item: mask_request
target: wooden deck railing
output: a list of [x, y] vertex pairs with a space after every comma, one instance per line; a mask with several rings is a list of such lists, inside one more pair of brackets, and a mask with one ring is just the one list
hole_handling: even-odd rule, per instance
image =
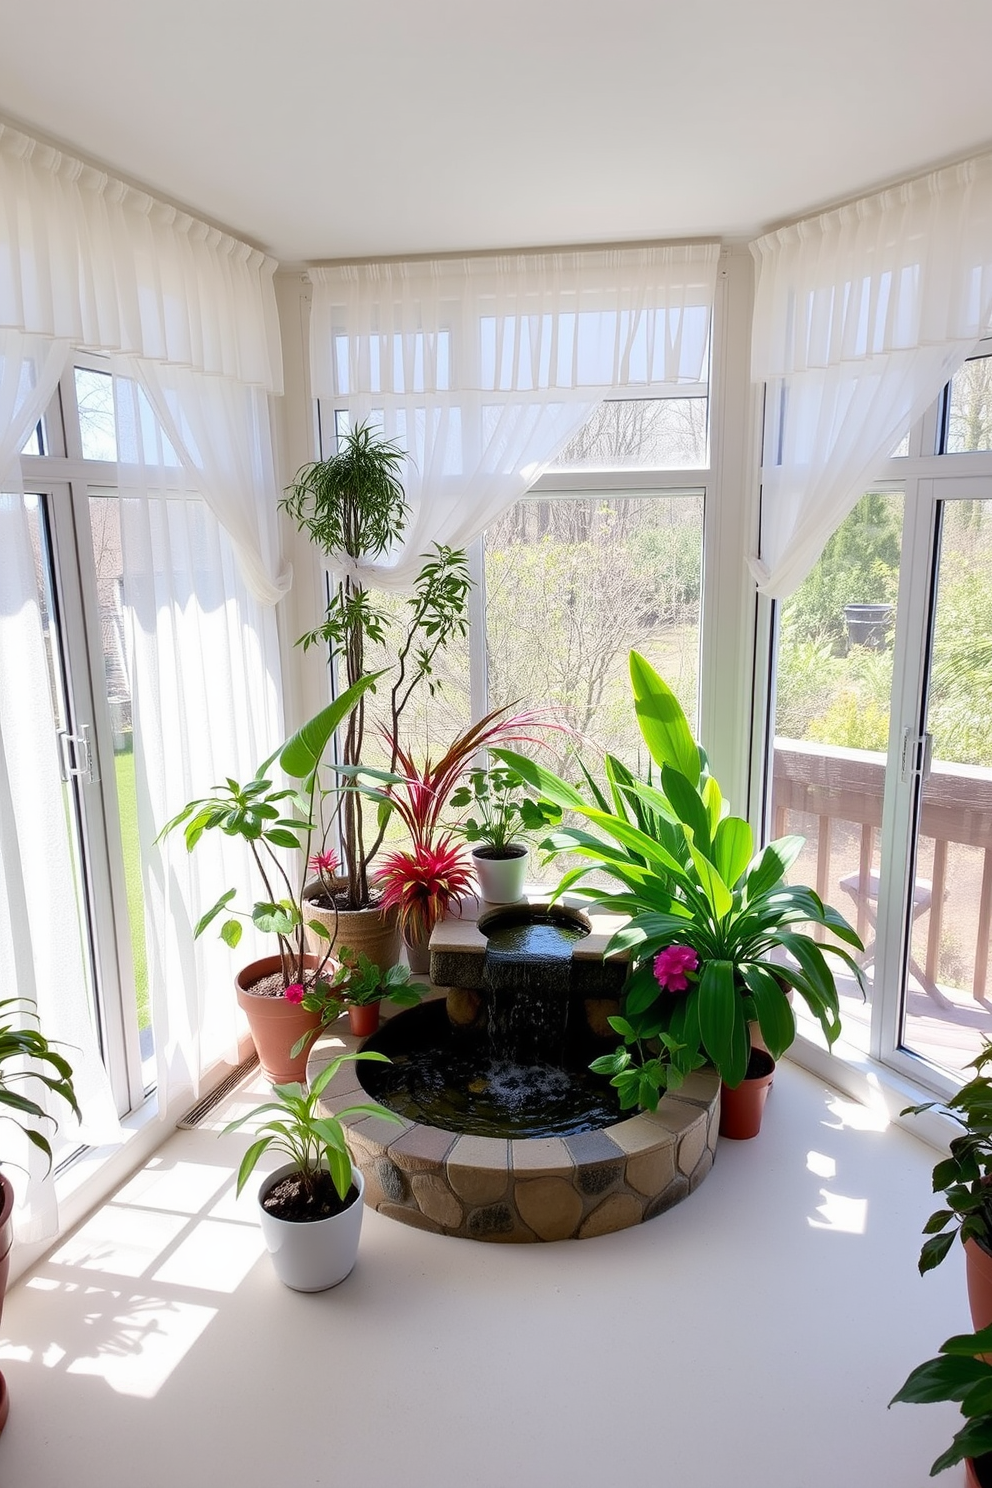
[[[818, 818], [816, 890], [821, 897], [836, 903], [837, 882], [831, 883], [831, 856], [835, 822], [853, 823], [860, 830], [857, 927], [863, 938], [869, 923], [869, 887], [876, 833], [881, 825], [885, 769], [885, 755], [792, 740], [775, 739], [772, 804], [775, 837], [786, 832], [786, 812], [798, 812]], [[981, 883], [977, 906], [968, 905], [968, 921], [977, 916], [973, 957], [973, 992], [976, 999], [984, 997], [987, 983], [990, 935], [992, 928], [992, 769], [935, 763], [923, 792], [920, 837], [933, 840], [932, 896], [927, 929], [925, 972], [927, 980], [937, 983], [947, 880], [947, 852], [952, 843], [978, 848], [983, 852]]]

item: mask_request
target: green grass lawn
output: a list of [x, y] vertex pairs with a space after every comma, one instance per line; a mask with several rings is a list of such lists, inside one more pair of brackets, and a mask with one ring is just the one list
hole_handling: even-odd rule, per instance
[[130, 752], [115, 754], [115, 768], [122, 841], [124, 869], [134, 971], [137, 1012], [139, 1028], [144, 1030], [150, 1023], [147, 964], [144, 930], [144, 912], [138, 832], [134, 755]]

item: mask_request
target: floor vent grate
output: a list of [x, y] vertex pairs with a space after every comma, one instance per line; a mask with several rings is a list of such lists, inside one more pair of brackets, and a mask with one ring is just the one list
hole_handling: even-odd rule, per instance
[[177, 1129], [195, 1129], [209, 1113], [248, 1076], [259, 1067], [258, 1055], [254, 1053], [232, 1070], [230, 1074], [204, 1098], [193, 1107], [176, 1123]]

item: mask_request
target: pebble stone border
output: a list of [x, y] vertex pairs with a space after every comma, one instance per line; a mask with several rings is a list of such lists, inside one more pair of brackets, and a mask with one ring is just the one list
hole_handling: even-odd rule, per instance
[[[693, 1072], [677, 1095], [664, 1095], [656, 1112], [638, 1114], [601, 1129], [574, 1136], [510, 1140], [464, 1135], [405, 1120], [401, 1126], [373, 1117], [345, 1118], [353, 1159], [365, 1177], [365, 1203], [389, 1217], [430, 1232], [489, 1242], [522, 1243], [588, 1238], [624, 1229], [655, 1217], [687, 1197], [705, 1178], [713, 1163], [719, 1126], [720, 1084], [714, 1072]], [[361, 1047], [363, 1041], [350, 1036], [345, 1019], [315, 1045], [306, 1069], [309, 1082], [338, 1054]], [[369, 1099], [360, 1084], [357, 1064], [345, 1065], [322, 1098], [322, 1107], [328, 1114]], [[447, 989], [435, 988], [426, 1001], [446, 996]]]

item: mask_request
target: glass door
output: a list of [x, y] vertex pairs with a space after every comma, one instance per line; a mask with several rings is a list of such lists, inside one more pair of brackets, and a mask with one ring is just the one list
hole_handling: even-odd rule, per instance
[[[111, 706], [112, 686], [104, 683], [106, 652], [120, 660], [119, 638], [99, 622], [93, 601], [97, 585], [92, 534], [78, 527], [70, 486], [55, 486], [20, 497], [30, 541], [44, 645], [48, 707], [38, 713], [39, 726], [57, 741], [70, 892], [60, 899], [59, 942], [74, 973], [60, 990], [58, 1034], [72, 1048], [66, 1053], [76, 1072], [77, 1089], [103, 1087], [103, 1072], [79, 1069], [80, 1059], [98, 1058], [110, 1079], [115, 1108], [120, 1115], [141, 1103], [148, 1080], [136, 1051], [138, 1011], [134, 995], [122, 995], [135, 981], [122, 841], [121, 779], [129, 776], [117, 766], [118, 740], [123, 754], [128, 746], [123, 718], [114, 719]], [[74, 1143], [69, 1125], [62, 1125], [59, 1156], [66, 1157]], [[47, 740], [38, 740], [39, 762], [45, 759]], [[135, 905], [137, 925], [141, 923], [140, 903]]]
[[902, 773], [910, 789], [911, 832], [902, 947], [905, 986], [899, 1044], [909, 1053], [944, 1071], [960, 1073], [992, 1033], [992, 1000], [989, 996], [988, 964], [992, 923], [992, 480], [983, 477], [932, 481], [932, 581], [918, 729], [908, 724], [904, 731]]

